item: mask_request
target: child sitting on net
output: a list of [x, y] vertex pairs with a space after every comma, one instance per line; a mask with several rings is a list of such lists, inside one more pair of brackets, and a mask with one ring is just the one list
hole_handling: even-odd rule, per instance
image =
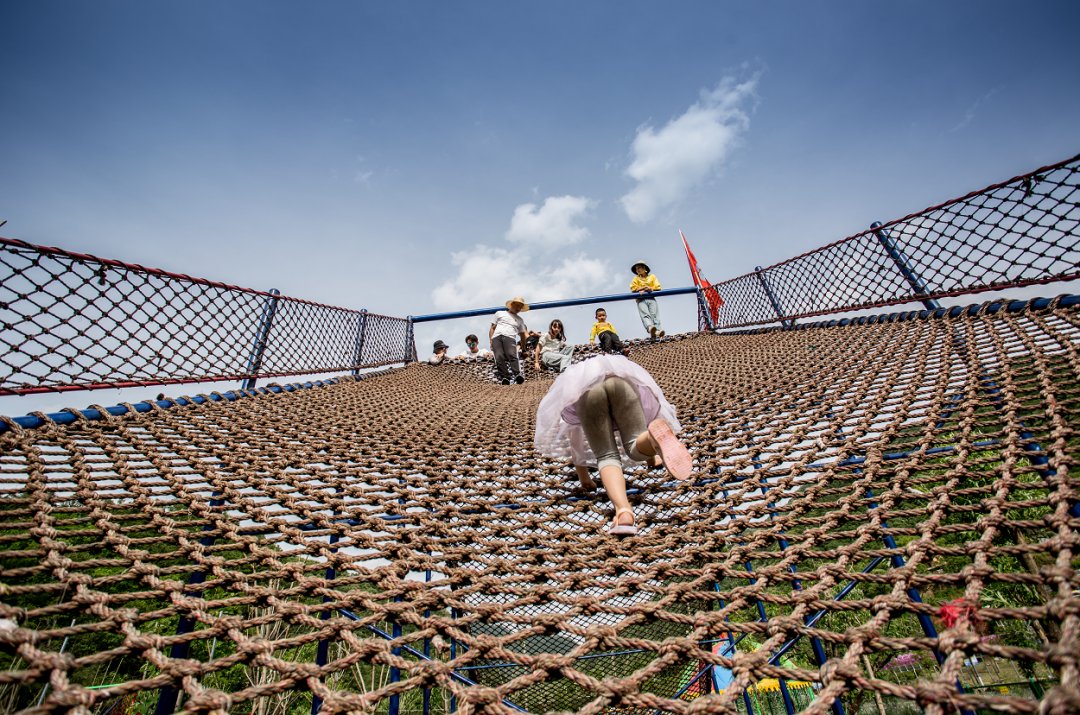
[[[674, 478], [685, 481], [692, 473], [691, 455], [674, 434], [681, 430], [674, 410], [651, 375], [642, 367], [622, 356], [603, 355], [572, 365], [555, 380], [538, 407], [534, 440], [537, 451], [548, 457], [572, 460], [584, 489], [596, 488], [588, 472], [588, 466], [597, 466], [604, 487], [615, 508], [615, 514], [607, 533], [614, 535], [634, 535], [638, 529], [627, 495], [623, 467], [624, 461], [646, 462], [657, 467], [656, 457]], [[620, 453], [616, 433], [624, 451]]]
[[629, 355], [629, 349], [624, 346], [612, 324], [607, 321], [607, 314], [605, 308], [598, 308], [595, 312], [596, 321], [592, 329], [589, 340], [590, 344], [599, 339], [600, 349], [606, 353], [620, 353], [624, 355]]

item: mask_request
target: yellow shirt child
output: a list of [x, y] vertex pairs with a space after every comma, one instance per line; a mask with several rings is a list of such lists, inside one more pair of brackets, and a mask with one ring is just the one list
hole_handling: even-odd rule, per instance
[[613, 325], [607, 322], [606, 309], [600, 308], [595, 311], [596, 322], [593, 326], [589, 341], [591, 343], [599, 339], [600, 347], [603, 352], [628, 354], [628, 350], [622, 343]]
[[635, 275], [630, 284], [630, 291], [638, 294], [637, 303], [638, 310], [643, 326], [650, 335], [650, 339], [654, 341], [665, 336], [660, 321], [658, 304], [656, 300], [651, 297], [652, 292], [661, 290], [661, 286], [657, 278], [646, 263], [641, 260], [632, 265], [631, 270]]

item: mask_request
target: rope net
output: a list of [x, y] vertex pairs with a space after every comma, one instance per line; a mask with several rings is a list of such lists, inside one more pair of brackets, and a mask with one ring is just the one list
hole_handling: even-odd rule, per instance
[[[1061, 713], [1080, 711], [1077, 482], [1080, 313], [1062, 299], [1041, 310], [981, 310], [938, 317], [738, 335], [697, 334], [636, 347], [631, 357], [650, 370], [677, 409], [697, 468], [695, 479], [675, 483], [661, 470], [630, 470], [627, 475], [642, 533], [624, 540], [603, 533], [613, 513], [605, 495], [581, 490], [570, 465], [542, 459], [531, 447], [534, 412], [553, 377], [534, 373], [520, 387], [492, 384], [487, 362], [415, 365], [332, 386], [26, 430], [11, 421], [0, 439], [0, 704], [24, 712], [102, 712], [113, 703], [161, 712], [298, 712], [314, 705], [325, 711], [672, 713], [768, 712], [763, 702], [812, 713], [883, 711]], [[984, 687], [991, 665], [1008, 686]]]

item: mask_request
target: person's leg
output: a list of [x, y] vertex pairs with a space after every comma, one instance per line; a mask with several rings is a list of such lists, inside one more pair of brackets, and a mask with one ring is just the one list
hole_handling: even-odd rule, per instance
[[509, 380], [511, 376], [509, 369], [508, 351], [512, 353], [514, 351], [514, 347], [512, 339], [505, 336], [495, 336], [492, 342], [492, 347], [495, 357], [496, 370], [498, 377], [502, 380]]
[[635, 441], [635, 449], [644, 456], [658, 455], [663, 465], [671, 476], [679, 480], [688, 479], [692, 474], [693, 468], [691, 455], [675, 434], [670, 425], [664, 419], [656, 419], [650, 422], [645, 432], [640, 433]]
[[602, 384], [609, 402], [611, 414], [618, 428], [626, 454], [636, 461], [648, 461], [654, 452], [641, 452], [641, 447], [647, 448], [652, 445], [637, 446], [638, 439], [643, 432], [647, 433], [645, 418], [639, 397], [635, 388], [626, 380], [620, 377], [613, 376], [605, 379]]
[[569, 368], [572, 363], [573, 350], [575, 349], [571, 346], [566, 346], [559, 351], [558, 356], [558, 369], [560, 373]]
[[641, 302], [646, 305], [645, 307], [651, 327], [650, 333], [655, 337], [663, 337], [664, 333], [660, 321], [658, 303], [655, 299], [651, 298]]
[[653, 335], [655, 331], [655, 326], [652, 319], [650, 308], [648, 304], [653, 301], [647, 299], [641, 299], [636, 302], [638, 313], [644, 329], [651, 335]]
[[577, 405], [577, 414], [587, 441], [597, 459], [601, 480], [616, 511], [613, 527], [624, 527], [619, 533], [632, 533], [633, 515], [626, 492], [625, 480], [614, 435], [610, 407], [607, 393], [602, 383], [587, 390], [579, 399]]
[[617, 337], [612, 331], [603, 331], [597, 336], [601, 351], [609, 353], [618, 351], [614, 346], [614, 342], [617, 341]]
[[506, 340], [506, 349], [508, 368], [512, 372], [511, 379], [515, 380], [519, 383], [523, 382], [518, 353], [518, 346], [516, 341], [511, 338], [505, 336], [501, 336]]
[[587, 442], [597, 460], [599, 467], [603, 467], [605, 462], [621, 463], [614, 435], [614, 429], [607, 395], [602, 382], [585, 391], [577, 401], [576, 412]]
[[627, 496], [625, 479], [621, 465], [609, 465], [600, 468], [600, 476], [606, 492], [615, 509], [615, 514], [610, 531], [617, 534], [632, 534], [636, 532], [634, 513]]

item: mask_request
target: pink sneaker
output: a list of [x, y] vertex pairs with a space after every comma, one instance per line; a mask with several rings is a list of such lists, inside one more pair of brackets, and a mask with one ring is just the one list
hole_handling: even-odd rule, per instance
[[648, 424], [648, 433], [658, 448], [659, 453], [667, 470], [671, 476], [678, 480], [686, 480], [692, 475], [692, 459], [686, 447], [680, 442], [667, 422], [661, 419], [657, 419]]

